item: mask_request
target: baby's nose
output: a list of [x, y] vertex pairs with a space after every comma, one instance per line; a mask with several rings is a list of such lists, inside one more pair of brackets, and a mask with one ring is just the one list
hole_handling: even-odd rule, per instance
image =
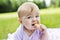
[[32, 20], [34, 22], [38, 20], [34, 17]]

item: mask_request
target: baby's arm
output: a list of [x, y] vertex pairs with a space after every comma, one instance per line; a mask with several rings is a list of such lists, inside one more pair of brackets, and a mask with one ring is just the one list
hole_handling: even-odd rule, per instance
[[40, 24], [41, 25], [36, 24], [37, 27], [42, 33], [40, 40], [48, 40], [48, 36], [47, 29], [44, 25]]
[[41, 40], [48, 40], [48, 35], [46, 27], [44, 25], [40, 25], [42, 33]]

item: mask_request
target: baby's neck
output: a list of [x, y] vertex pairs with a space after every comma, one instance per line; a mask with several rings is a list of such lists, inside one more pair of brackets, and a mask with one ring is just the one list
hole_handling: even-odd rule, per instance
[[32, 34], [35, 30], [29, 30], [24, 27], [24, 31], [29, 35], [27, 36], [31, 36]]

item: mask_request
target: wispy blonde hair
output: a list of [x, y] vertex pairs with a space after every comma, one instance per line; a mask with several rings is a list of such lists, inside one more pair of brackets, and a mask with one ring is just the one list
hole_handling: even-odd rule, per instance
[[37, 5], [32, 2], [26, 2], [24, 3], [20, 6], [19, 7], [17, 11], [18, 12], [18, 16], [19, 18], [24, 17], [22, 16], [29, 14], [27, 13], [31, 13], [33, 10], [39, 11], [39, 9]]

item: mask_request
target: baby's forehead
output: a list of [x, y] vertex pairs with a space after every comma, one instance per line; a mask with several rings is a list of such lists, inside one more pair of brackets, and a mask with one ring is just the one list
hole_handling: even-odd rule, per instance
[[30, 13], [29, 13], [25, 16], [34, 16], [39, 15], [39, 12], [35, 11]]

